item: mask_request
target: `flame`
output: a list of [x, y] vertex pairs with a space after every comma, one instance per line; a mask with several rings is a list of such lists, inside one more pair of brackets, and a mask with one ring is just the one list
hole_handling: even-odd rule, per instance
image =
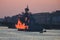
[[15, 24], [15, 27], [18, 29], [24, 29], [22, 30], [28, 29], [28, 28], [27, 24], [26, 26], [25, 23], [22, 23], [19, 18], [17, 24]]

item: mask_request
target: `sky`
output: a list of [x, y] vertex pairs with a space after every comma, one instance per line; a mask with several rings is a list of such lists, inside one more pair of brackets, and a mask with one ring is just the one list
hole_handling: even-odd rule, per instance
[[1, 18], [5, 16], [11, 16], [16, 15], [20, 13], [20, 15], [23, 11], [24, 13], [24, 7], [25, 9], [28, 4], [30, 11], [30, 12], [35, 13], [46, 12], [50, 12], [58, 10], [60, 10], [60, 0], [0, 0], [0, 18]]

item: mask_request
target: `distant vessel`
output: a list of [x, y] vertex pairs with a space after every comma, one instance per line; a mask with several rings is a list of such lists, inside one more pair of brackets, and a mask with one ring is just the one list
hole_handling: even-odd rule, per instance
[[20, 31], [24, 31], [22, 30], [27, 31], [31, 31], [32, 32], [33, 31], [38, 32], [36, 31], [41, 32], [43, 32], [43, 27], [37, 23], [33, 20], [35, 18], [33, 18], [31, 13], [29, 13], [29, 10], [28, 5], [26, 9], [25, 7], [25, 12], [21, 18], [22, 19], [21, 21], [18, 17], [18, 21], [16, 25], [15, 23], [15, 27]]

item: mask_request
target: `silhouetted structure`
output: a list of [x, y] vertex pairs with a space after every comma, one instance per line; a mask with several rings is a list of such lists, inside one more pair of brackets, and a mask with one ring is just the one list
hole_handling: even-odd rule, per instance
[[26, 23], [24, 24], [29, 26], [27, 27], [29, 27], [27, 31], [38, 31], [42, 32], [43, 28], [42, 26], [35, 22], [35, 20], [32, 15], [29, 11], [28, 5], [26, 9], [25, 7], [25, 14], [24, 12], [21, 18], [22, 23]]
[[[60, 10], [54, 11], [56, 12], [48, 13], [50, 12], [40, 13], [35, 13], [33, 14], [30, 12], [29, 11], [28, 5], [26, 9], [25, 7], [25, 12], [22, 12], [22, 14], [15, 15], [11, 17], [7, 16], [8, 17], [3, 17], [5, 18], [1, 20], [0, 18], [0, 24], [4, 26], [8, 26], [10, 28], [15, 28], [15, 23], [16, 25], [19, 15], [20, 17], [20, 21], [21, 19], [22, 23], [26, 23], [24, 24], [29, 26], [29, 30], [39, 30], [43, 28], [50, 29], [60, 29]], [[3, 21], [2, 22], [2, 20], [3, 20]]]

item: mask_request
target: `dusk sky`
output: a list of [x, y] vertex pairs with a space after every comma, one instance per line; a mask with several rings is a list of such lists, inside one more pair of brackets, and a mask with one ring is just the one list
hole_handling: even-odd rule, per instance
[[26, 8], [27, 4], [28, 4], [30, 11], [30, 12], [34, 13], [45, 12], [51, 12], [56, 10], [60, 10], [60, 0], [0, 0], [0, 18], [4, 17], [5, 16], [12, 16], [20, 13], [21, 15], [21, 12], [24, 12], [24, 8]]

